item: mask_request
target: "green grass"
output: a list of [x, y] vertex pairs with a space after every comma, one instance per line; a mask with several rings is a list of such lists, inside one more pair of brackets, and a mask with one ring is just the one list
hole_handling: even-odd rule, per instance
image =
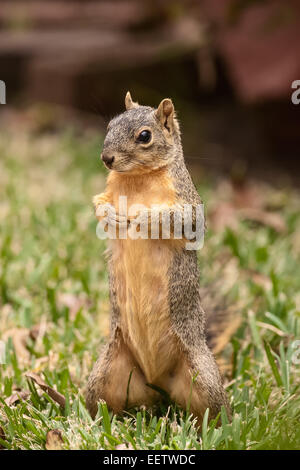
[[[61, 135], [34, 136], [21, 132], [11, 134], [1, 132], [0, 151], [0, 339], [7, 339], [6, 364], [0, 366], [0, 424], [6, 437], [0, 439], [0, 446], [11, 449], [45, 449], [47, 431], [59, 428], [65, 449], [112, 449], [125, 442], [138, 449], [300, 449], [300, 413], [299, 378], [300, 364], [293, 363], [293, 342], [300, 337], [299, 316], [300, 286], [299, 195], [291, 190], [279, 191], [269, 187], [265, 189], [267, 204], [275, 204], [287, 227], [286, 233], [279, 234], [269, 227], [241, 221], [236, 228], [208, 232], [204, 248], [199, 254], [203, 284], [221, 280], [222, 292], [242, 317], [242, 324], [221, 356], [226, 365], [226, 385], [233, 411], [232, 424], [222, 412], [220, 428], [206, 413], [201, 434], [197, 433], [194, 418], [168, 402], [153, 410], [131, 410], [122, 417], [111, 415], [104, 402], [100, 404], [96, 421], [91, 419], [85, 407], [83, 392], [90, 369], [108, 330], [108, 285], [104, 258], [105, 242], [96, 239], [96, 223], [91, 205], [91, 197], [103, 189], [106, 178], [99, 162], [101, 139], [93, 133], [80, 135], [67, 131]], [[64, 410], [36, 385], [26, 380], [25, 373], [30, 370], [40, 374], [47, 383], [67, 398]], [[16, 328], [29, 332], [36, 325], [45, 332], [36, 339], [26, 338], [26, 355], [13, 347], [13, 341], [5, 336], [6, 332]], [[222, 196], [216, 189], [216, 183], [210, 182], [199, 188], [209, 209]], [[17, 389], [31, 392], [28, 399], [9, 406], [3, 401]], [[63, 293], [70, 294], [68, 302]]]

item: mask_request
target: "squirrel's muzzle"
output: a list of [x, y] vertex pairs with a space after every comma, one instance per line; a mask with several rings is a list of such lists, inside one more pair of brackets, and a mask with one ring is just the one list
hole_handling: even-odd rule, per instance
[[115, 157], [113, 156], [108, 155], [107, 153], [102, 152], [101, 157], [102, 160], [106, 166], [110, 169], [112, 168], [112, 165], [114, 161]]

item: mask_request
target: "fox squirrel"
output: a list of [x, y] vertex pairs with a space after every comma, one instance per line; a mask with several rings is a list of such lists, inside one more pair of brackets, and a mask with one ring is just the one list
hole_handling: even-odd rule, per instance
[[[196, 250], [186, 250], [182, 241], [172, 237], [163, 240], [160, 232], [158, 239], [109, 239], [109, 275], [111, 310], [110, 338], [97, 361], [89, 378], [86, 393], [86, 404], [92, 416], [96, 414], [98, 401], [103, 398], [114, 412], [119, 413], [127, 407], [143, 405], [151, 406], [161, 398], [160, 389], [166, 391], [172, 400], [195, 415], [200, 425], [206, 408], [210, 408], [210, 418], [216, 417], [223, 405], [230, 417], [230, 409], [218, 367], [206, 341], [205, 314], [200, 302], [199, 275]], [[201, 201], [185, 165], [178, 122], [172, 101], [165, 98], [156, 109], [133, 102], [129, 91], [125, 99], [126, 111], [110, 121], [103, 147], [102, 160], [110, 171], [105, 192], [94, 197], [94, 205], [96, 210], [109, 204], [117, 210], [114, 223], [120, 228], [129, 221], [119, 213], [119, 196], [126, 196], [128, 205], [143, 204], [151, 215], [151, 205], [155, 204], [181, 211], [184, 204], [189, 204], [194, 209]], [[171, 233], [175, 228], [171, 222]]]

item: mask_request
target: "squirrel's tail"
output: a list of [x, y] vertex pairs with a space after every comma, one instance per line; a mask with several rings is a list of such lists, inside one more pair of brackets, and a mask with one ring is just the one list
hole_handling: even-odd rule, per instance
[[236, 308], [228, 304], [225, 297], [220, 294], [220, 290], [215, 287], [217, 286], [201, 287], [201, 295], [202, 305], [206, 314], [206, 333], [208, 345], [215, 355], [219, 355], [225, 348], [228, 343], [230, 343], [231, 338], [241, 324], [241, 317]]

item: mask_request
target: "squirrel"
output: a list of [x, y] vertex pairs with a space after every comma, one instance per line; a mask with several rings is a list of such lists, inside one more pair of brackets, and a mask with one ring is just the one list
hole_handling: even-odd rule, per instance
[[[108, 259], [109, 285], [111, 308], [110, 337], [93, 368], [86, 389], [86, 405], [92, 417], [96, 416], [99, 401], [103, 399], [114, 413], [119, 414], [127, 408], [144, 405], [150, 407], [161, 399], [163, 390], [179, 406], [190, 411], [201, 425], [205, 411], [209, 407], [210, 418], [216, 417], [223, 406], [230, 420], [231, 411], [219, 369], [207, 342], [204, 311], [201, 304], [199, 281], [199, 271], [196, 250], [186, 250], [183, 241], [172, 237], [164, 240], [160, 232], [158, 239], [140, 238], [134, 239], [117, 237], [109, 240]], [[96, 212], [109, 204], [116, 210], [115, 218], [105, 220], [121, 229], [122, 224], [128, 227], [129, 219], [122, 215], [119, 206], [119, 196], [126, 196], [128, 205], [141, 204], [147, 208], [146, 213], [151, 216], [151, 205], [168, 207], [172, 212], [181, 211], [185, 203], [194, 209], [202, 202], [185, 165], [179, 125], [172, 100], [168, 98], [162, 100], [157, 109], [134, 102], [128, 91], [125, 98], [126, 111], [109, 121], [101, 158], [109, 171], [105, 192], [95, 196], [93, 201]], [[175, 229], [172, 220], [171, 233]], [[98, 219], [103, 220], [102, 212]]]

